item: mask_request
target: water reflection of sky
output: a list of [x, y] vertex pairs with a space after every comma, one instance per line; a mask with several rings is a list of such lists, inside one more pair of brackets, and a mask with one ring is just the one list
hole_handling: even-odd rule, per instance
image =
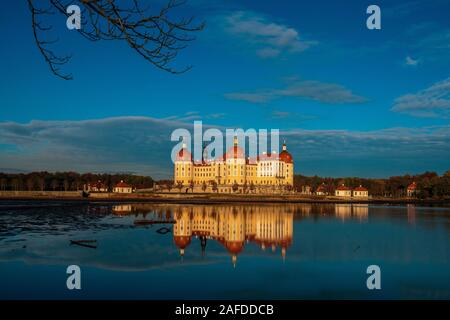
[[[38, 297], [43, 298], [313, 298], [450, 298], [450, 210], [445, 208], [418, 208], [412, 205], [400, 207], [357, 204], [218, 205], [210, 206], [141, 204], [39, 205], [32, 203], [19, 206], [11, 202], [0, 207], [0, 298]], [[81, 265], [83, 275], [83, 290], [76, 292], [65, 290], [65, 268], [71, 264]], [[378, 264], [382, 269], [382, 291], [376, 292], [365, 289], [366, 269], [369, 264]], [[96, 239], [98, 245], [96, 249], [70, 245], [72, 239]], [[162, 234], [156, 231], [162, 229], [169, 232]]]

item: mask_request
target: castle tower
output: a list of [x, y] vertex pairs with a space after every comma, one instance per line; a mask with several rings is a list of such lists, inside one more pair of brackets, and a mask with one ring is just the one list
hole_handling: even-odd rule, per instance
[[180, 184], [184, 186], [189, 186], [194, 176], [194, 166], [192, 158], [192, 154], [188, 151], [185, 143], [183, 143], [182, 147], [176, 155], [174, 166], [174, 183], [175, 187]]
[[184, 256], [186, 247], [191, 243], [191, 239], [192, 233], [190, 213], [188, 208], [180, 208], [174, 215], [175, 221], [176, 221], [173, 227], [173, 237], [175, 245], [179, 248], [180, 252], [180, 256], [182, 257]]
[[282, 151], [279, 156], [279, 160], [283, 162], [282, 165], [282, 175], [284, 178], [284, 184], [288, 185], [293, 186], [294, 182], [294, 169], [293, 158], [291, 154], [287, 151], [286, 143], [285, 140], [282, 146]]

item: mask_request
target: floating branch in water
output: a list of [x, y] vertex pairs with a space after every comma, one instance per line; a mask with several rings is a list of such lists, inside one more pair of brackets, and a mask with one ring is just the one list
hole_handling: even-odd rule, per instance
[[162, 227], [157, 230], [156, 231], [157, 233], [162, 234], [166, 234], [172, 231], [171, 230], [171, 229], [166, 227]]
[[173, 224], [177, 222], [174, 220], [147, 220], [143, 219], [141, 220], [135, 220], [134, 223], [136, 225], [145, 225], [162, 224]]
[[[85, 247], [92, 248], [96, 249], [97, 247], [97, 240], [70, 240], [71, 245], [76, 245]], [[93, 244], [94, 243], [96, 244]]]

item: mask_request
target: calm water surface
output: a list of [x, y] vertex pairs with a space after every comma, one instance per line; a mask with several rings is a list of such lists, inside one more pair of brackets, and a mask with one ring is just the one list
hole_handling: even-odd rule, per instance
[[[176, 299], [224, 299], [344, 299], [450, 299], [450, 208], [435, 207], [328, 204], [244, 205], [182, 205], [78, 203], [40, 202], [0, 202], [0, 299], [46, 298], [69, 299]], [[80, 265], [82, 272], [82, 290], [66, 290], [66, 267], [73, 264]], [[381, 290], [368, 290], [366, 286], [367, 267], [374, 264], [381, 267]], [[96, 248], [73, 245], [70, 240], [97, 240]]]

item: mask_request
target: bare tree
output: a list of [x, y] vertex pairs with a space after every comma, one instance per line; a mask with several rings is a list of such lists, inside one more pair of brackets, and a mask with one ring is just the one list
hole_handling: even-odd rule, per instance
[[44, 191], [45, 189], [45, 181], [44, 177], [39, 177], [38, 179], [38, 183], [39, 189], [40, 191]]
[[181, 69], [175, 69], [171, 65], [178, 53], [186, 47], [188, 42], [192, 42], [195, 38], [192, 34], [204, 28], [204, 23], [194, 23], [194, 17], [177, 19], [172, 19], [169, 15], [174, 9], [185, 4], [186, 0], [171, 0], [156, 12], [150, 12], [150, 7], [142, 8], [142, 1], [134, 0], [121, 1], [111, 0], [81, 0], [75, 1], [49, 0], [49, 8], [38, 7], [43, 2], [39, 0], [27, 0], [31, 15], [33, 35], [38, 48], [53, 73], [62, 79], [69, 80], [73, 78], [71, 74], [63, 73], [59, 68], [70, 60], [70, 55], [64, 56], [56, 54], [50, 47], [57, 40], [48, 40], [45, 35], [52, 30], [52, 26], [44, 24], [46, 16], [60, 14], [69, 18], [70, 14], [65, 11], [69, 5], [77, 4], [81, 9], [82, 24], [78, 31], [82, 36], [91, 41], [108, 40], [116, 40], [125, 42], [139, 55], [157, 68], [176, 74], [185, 72], [192, 67], [188, 66]]
[[34, 179], [33, 177], [29, 177], [26, 181], [27, 189], [29, 191], [33, 191], [34, 187]]
[[51, 186], [54, 192], [59, 186], [59, 181], [55, 179], [54, 178], [51, 182]]
[[11, 183], [12, 187], [12, 188], [14, 191], [18, 191], [20, 189], [21, 181], [20, 182], [19, 178], [14, 178]]
[[68, 191], [70, 186], [70, 184], [68, 180], [66, 179], [64, 179], [63, 183], [64, 191]]
[[1, 178], [0, 181], [0, 187], [2, 191], [6, 190], [7, 184], [7, 179], [5, 178]]

